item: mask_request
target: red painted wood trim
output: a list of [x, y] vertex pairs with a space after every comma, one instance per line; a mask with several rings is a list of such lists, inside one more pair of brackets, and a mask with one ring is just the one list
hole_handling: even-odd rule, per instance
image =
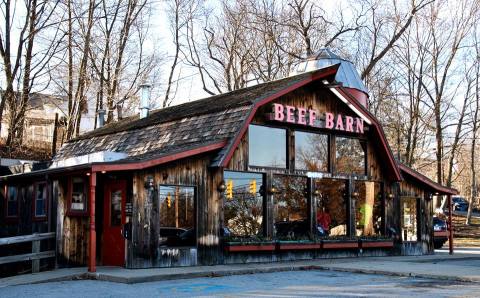
[[137, 170], [143, 169], [151, 167], [169, 162], [199, 154], [216, 150], [223, 148], [226, 145], [227, 141], [226, 140], [219, 142], [215, 143], [201, 147], [185, 151], [151, 160], [136, 162], [129, 163], [105, 164], [92, 164], [92, 172], [109, 171]]
[[321, 248], [321, 244], [319, 243], [303, 243], [305, 244], [299, 243], [279, 243], [279, 250], [304, 250], [319, 249]]
[[448, 236], [449, 236], [447, 231], [434, 231], [434, 237], [444, 237], [448, 238]]
[[393, 245], [393, 241], [361, 241], [361, 248], [391, 248], [395, 245]]
[[394, 158], [385, 136], [381, 127], [377, 119], [363, 106], [355, 99], [354, 99], [352, 95], [342, 87], [336, 87], [335, 89], [345, 97], [349, 102], [351, 104], [365, 115], [372, 123], [374, 128], [378, 135], [381, 142], [382, 147], [384, 148], [387, 155], [388, 160], [393, 170], [394, 177], [397, 182], [402, 180], [400, 172], [397, 163]]
[[89, 245], [88, 272], [96, 272], [96, 241], [95, 218], [95, 199], [96, 177], [96, 173], [92, 172], [90, 176], [90, 206], [89, 211], [90, 211], [89, 234]]
[[275, 249], [275, 245], [273, 244], [269, 244], [267, 245], [237, 245], [225, 246], [225, 251], [230, 252], [241, 252], [260, 251], [274, 251]]
[[359, 243], [357, 242], [323, 242], [322, 244], [322, 248], [325, 249], [348, 249], [357, 248], [359, 247]]
[[222, 167], [226, 167], [232, 157], [235, 150], [238, 146], [241, 140], [247, 131], [248, 127], [257, 111], [259, 107], [260, 107], [288, 93], [289, 93], [314, 81], [322, 79], [336, 73], [338, 69], [338, 64], [328, 68], [321, 71], [315, 72], [309, 77], [290, 86], [276, 93], [271, 95], [264, 99], [256, 103], [252, 108], [247, 118], [244, 122], [239, 132], [236, 136], [232, 144], [220, 165]]
[[449, 194], [454, 195], [459, 193], [456, 189], [446, 187], [429, 179], [429, 178], [402, 164], [399, 164], [400, 169], [404, 172], [409, 175], [413, 178], [418, 180], [418, 181], [422, 182], [441, 194]]

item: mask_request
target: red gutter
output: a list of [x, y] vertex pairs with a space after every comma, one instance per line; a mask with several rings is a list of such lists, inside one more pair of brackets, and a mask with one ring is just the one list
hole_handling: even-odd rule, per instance
[[246, 132], [248, 127], [257, 111], [259, 107], [260, 107], [288, 93], [289, 93], [314, 81], [322, 79], [330, 75], [334, 75], [337, 72], [339, 65], [335, 65], [319, 71], [312, 73], [311, 76], [288, 87], [276, 93], [271, 95], [260, 101], [254, 104], [248, 116], [242, 125], [240, 132], [236, 136], [233, 143], [228, 149], [227, 153], [220, 164], [221, 167], [226, 167], [232, 157], [235, 150], [238, 146]]
[[97, 164], [92, 164], [92, 172], [111, 171], [138, 170], [147, 168], [162, 164], [184, 158], [211, 151], [217, 150], [223, 148], [227, 143], [226, 139], [222, 141], [215, 143], [189, 150], [180, 152], [173, 154], [150, 160], [144, 161], [127, 163]]
[[434, 190], [438, 192], [441, 194], [454, 195], [459, 193], [456, 189], [446, 187], [433, 181], [403, 164], [399, 164], [400, 169], [410, 176], [427, 185]]

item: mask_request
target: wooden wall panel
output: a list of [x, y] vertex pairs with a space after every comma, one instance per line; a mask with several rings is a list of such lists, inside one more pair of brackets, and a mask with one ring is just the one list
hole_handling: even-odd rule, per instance
[[[133, 177], [133, 200], [132, 233], [133, 237], [132, 241], [128, 241], [127, 267], [133, 268], [159, 267], [168, 265], [181, 266], [195, 265], [198, 257], [198, 261], [205, 265], [222, 263], [222, 254], [219, 247], [221, 203], [220, 195], [217, 189], [222, 179], [223, 170], [209, 168], [210, 161], [213, 156], [203, 155], [196, 158], [191, 158], [156, 167], [148, 170], [136, 172]], [[158, 245], [160, 226], [158, 210], [158, 184], [192, 186], [196, 187], [197, 231], [197, 250], [181, 250], [173, 254], [166, 254]], [[149, 179], [154, 179], [155, 189], [145, 189], [145, 182]]]

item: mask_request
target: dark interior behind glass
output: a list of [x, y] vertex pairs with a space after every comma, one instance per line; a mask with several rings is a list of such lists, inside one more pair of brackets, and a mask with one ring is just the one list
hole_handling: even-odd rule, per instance
[[310, 237], [310, 231], [308, 217], [307, 192], [307, 177], [280, 175], [275, 175], [273, 183], [279, 192], [274, 195], [274, 210], [273, 214], [274, 218], [274, 225], [275, 237], [278, 239], [305, 239]]

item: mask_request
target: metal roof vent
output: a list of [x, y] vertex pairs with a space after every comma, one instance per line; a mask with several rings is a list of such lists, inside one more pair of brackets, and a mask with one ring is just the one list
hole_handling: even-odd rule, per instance
[[366, 106], [368, 94], [368, 90], [361, 79], [353, 63], [335, 54], [329, 48], [323, 48], [316, 53], [308, 57], [304, 60], [298, 63], [290, 75], [296, 75], [302, 73], [324, 68], [337, 64], [341, 64], [337, 72], [335, 79], [337, 82], [342, 83], [344, 87], [359, 90], [351, 93], [359, 93], [358, 91], [365, 94], [351, 94], [356, 97], [358, 101]]

